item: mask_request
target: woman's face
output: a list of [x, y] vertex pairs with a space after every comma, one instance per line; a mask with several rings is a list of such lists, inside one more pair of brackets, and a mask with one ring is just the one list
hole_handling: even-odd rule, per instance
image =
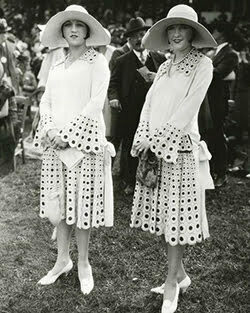
[[86, 35], [87, 35], [88, 29], [85, 23], [82, 22], [77, 20], [68, 20], [70, 21], [66, 21], [63, 25], [62, 30], [65, 40], [68, 42], [69, 46], [76, 46], [74, 47], [80, 46], [84, 44]]
[[191, 42], [193, 37], [193, 30], [190, 26], [182, 24], [177, 24], [175, 25], [169, 26], [167, 29], [167, 34], [169, 42], [171, 46], [174, 51], [181, 51], [186, 49], [191, 46]]

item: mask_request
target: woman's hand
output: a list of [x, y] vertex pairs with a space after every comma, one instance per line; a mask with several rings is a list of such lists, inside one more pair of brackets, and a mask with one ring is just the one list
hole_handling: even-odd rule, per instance
[[58, 136], [58, 135], [54, 137], [51, 142], [52, 144], [52, 148], [57, 150], [61, 150], [65, 149], [68, 145], [68, 143], [63, 141], [60, 136]]
[[114, 100], [110, 100], [109, 103], [110, 107], [117, 110], [119, 112], [123, 111], [122, 110], [122, 107], [119, 100], [115, 99]]
[[58, 135], [58, 130], [56, 129], [50, 129], [47, 133], [48, 136], [51, 142], [55, 139], [54, 138]]
[[58, 136], [58, 130], [56, 129], [52, 129], [47, 132], [49, 133], [47, 133], [51, 143], [52, 148], [57, 150], [64, 149], [68, 146], [68, 143], [63, 141], [62, 140], [60, 136]]
[[145, 140], [136, 144], [135, 145], [135, 149], [137, 152], [137, 154], [144, 153], [146, 153], [150, 146], [149, 142], [146, 138]]

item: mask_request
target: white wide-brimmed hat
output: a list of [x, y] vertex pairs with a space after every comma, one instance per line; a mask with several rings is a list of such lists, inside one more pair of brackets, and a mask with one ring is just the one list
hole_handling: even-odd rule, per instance
[[53, 47], [63, 47], [68, 46], [66, 41], [62, 35], [62, 26], [66, 21], [71, 20], [78, 20], [88, 25], [90, 32], [90, 36], [86, 40], [86, 46], [95, 46], [106, 45], [110, 43], [111, 38], [105, 31], [102, 25], [92, 16], [88, 13], [86, 9], [79, 5], [69, 5], [65, 10], [58, 13], [51, 18], [47, 23], [43, 33], [41, 37], [41, 41], [44, 46]]
[[217, 43], [211, 34], [203, 25], [198, 22], [198, 18], [197, 14], [194, 9], [189, 6], [180, 4], [182, 5], [177, 5], [170, 9], [167, 15], [167, 17], [155, 23], [147, 32], [143, 38], [142, 42], [145, 47], [150, 50], [165, 50], [169, 48], [169, 44], [167, 36], [167, 28], [172, 25], [180, 24], [184, 24], [192, 27], [195, 31], [195, 36], [191, 44], [197, 48], [201, 48], [216, 47]]

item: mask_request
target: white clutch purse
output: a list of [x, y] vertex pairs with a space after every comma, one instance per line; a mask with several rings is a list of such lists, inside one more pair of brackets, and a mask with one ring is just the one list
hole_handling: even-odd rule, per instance
[[53, 191], [49, 193], [45, 202], [45, 204], [44, 213], [42, 217], [47, 217], [54, 226], [57, 226], [60, 222], [62, 219], [62, 214], [61, 214], [64, 207], [64, 197], [63, 192], [59, 191]]

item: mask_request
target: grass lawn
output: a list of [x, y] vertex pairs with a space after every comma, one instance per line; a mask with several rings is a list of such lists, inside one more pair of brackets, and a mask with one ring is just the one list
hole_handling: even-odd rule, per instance
[[[55, 284], [48, 286], [37, 286], [36, 282], [52, 267], [56, 257], [56, 244], [50, 240], [52, 228], [49, 222], [38, 217], [39, 205], [39, 185], [40, 161], [29, 161], [24, 165], [19, 164], [18, 171], [0, 179], [0, 313], [66, 313], [70, 312], [97, 313], [160, 313], [162, 296], [149, 293], [151, 288], [162, 283], [167, 271], [167, 257], [163, 241], [157, 237], [135, 229], [130, 229], [129, 225], [132, 197], [125, 196], [119, 185], [119, 181], [115, 178], [115, 227], [108, 229], [93, 230], [91, 238], [90, 255], [95, 283], [95, 290], [88, 296], [83, 296], [80, 292], [76, 266], [77, 256], [75, 238], [73, 237], [71, 248], [71, 256], [75, 266], [67, 277], [63, 276], [58, 279]], [[187, 293], [179, 299], [178, 313], [249, 313], [247, 294], [247, 266], [249, 255], [248, 245], [249, 241], [248, 222], [250, 182], [244, 179], [230, 177], [229, 184], [219, 191], [209, 191], [207, 198], [207, 210], [211, 237], [203, 243], [187, 248], [184, 261], [186, 268], [192, 279], [192, 284]]]

